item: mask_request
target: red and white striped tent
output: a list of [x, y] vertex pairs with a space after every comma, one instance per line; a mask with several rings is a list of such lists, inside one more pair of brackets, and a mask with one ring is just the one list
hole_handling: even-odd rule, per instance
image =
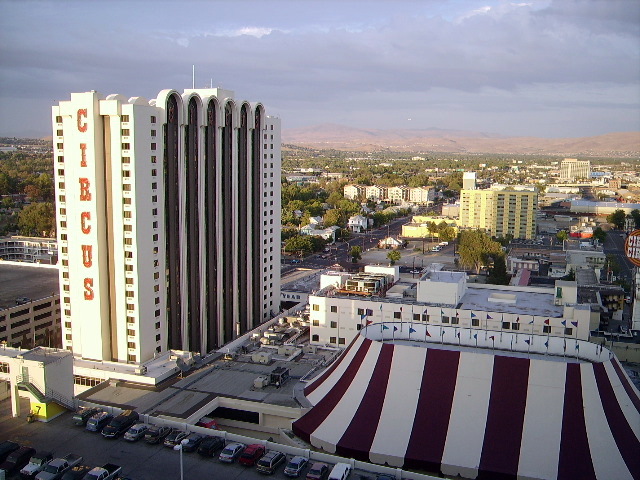
[[614, 355], [604, 355], [605, 361], [590, 361], [535, 355], [520, 355], [423, 343], [421, 347], [367, 338], [366, 333], [357, 336], [348, 348], [334, 364], [305, 388], [304, 392], [313, 407], [293, 424], [294, 433], [317, 448], [346, 457], [408, 469], [487, 479], [640, 479], [640, 396]]

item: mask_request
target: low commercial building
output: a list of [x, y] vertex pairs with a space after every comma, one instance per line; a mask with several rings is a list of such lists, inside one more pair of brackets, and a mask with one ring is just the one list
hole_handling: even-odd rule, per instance
[[443, 222], [449, 227], [453, 228], [454, 235], [457, 235], [459, 231], [458, 221], [444, 216], [425, 216], [417, 215], [412, 217], [412, 221], [402, 226], [402, 237], [411, 238], [418, 238], [439, 237], [438, 233], [429, 229], [429, 225], [433, 223], [439, 225]]

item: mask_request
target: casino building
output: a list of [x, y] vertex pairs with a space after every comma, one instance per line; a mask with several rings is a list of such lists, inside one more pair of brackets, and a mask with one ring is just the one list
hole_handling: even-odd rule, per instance
[[206, 353], [271, 317], [279, 310], [280, 282], [280, 120], [267, 116], [263, 105], [235, 99], [233, 92], [214, 88], [179, 91], [163, 89], [154, 100], [116, 95], [104, 96], [96, 92], [75, 93], [52, 108], [62, 319], [62, 346], [85, 359], [142, 363], [171, 348]]

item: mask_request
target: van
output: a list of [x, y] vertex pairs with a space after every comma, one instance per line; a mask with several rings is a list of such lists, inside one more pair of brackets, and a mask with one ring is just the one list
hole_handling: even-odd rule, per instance
[[86, 430], [94, 432], [98, 432], [102, 430], [111, 420], [113, 416], [107, 412], [100, 412], [89, 418], [86, 424]]
[[344, 463], [337, 463], [333, 468], [327, 480], [346, 480], [349, 476], [351, 472], [351, 465]]
[[111, 420], [109, 424], [102, 429], [102, 435], [106, 438], [114, 438], [128, 430], [139, 418], [139, 414], [132, 410], [126, 410]]

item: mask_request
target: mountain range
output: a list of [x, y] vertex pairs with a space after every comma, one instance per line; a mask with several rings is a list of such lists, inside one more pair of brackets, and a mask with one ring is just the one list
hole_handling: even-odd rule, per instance
[[512, 137], [497, 134], [469, 131], [436, 129], [363, 129], [334, 124], [324, 124], [306, 127], [283, 129], [282, 143], [317, 149], [332, 149], [350, 151], [381, 151], [472, 153], [555, 155], [571, 155], [609, 157], [637, 157], [640, 153], [640, 132], [620, 132], [588, 137], [566, 138]]

